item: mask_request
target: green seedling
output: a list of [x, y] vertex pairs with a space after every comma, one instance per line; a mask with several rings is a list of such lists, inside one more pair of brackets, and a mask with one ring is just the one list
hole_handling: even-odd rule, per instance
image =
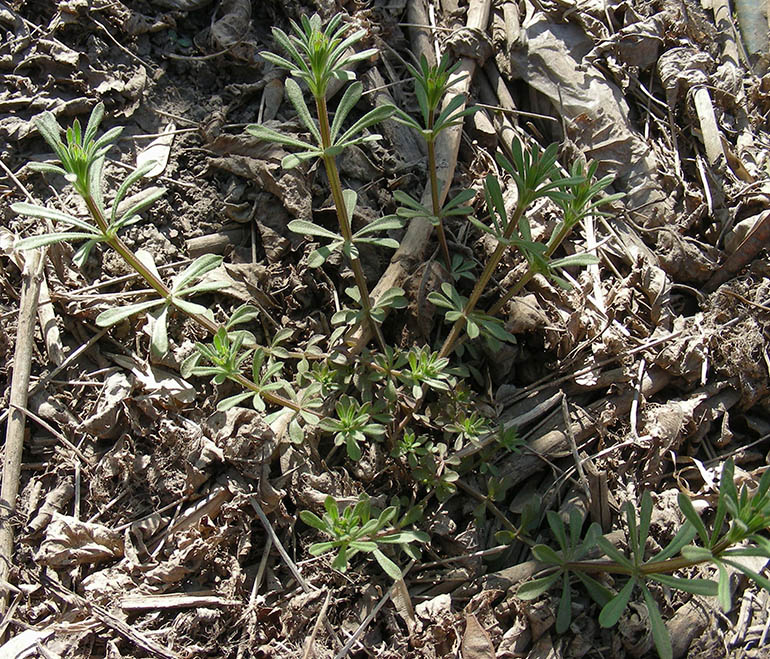
[[473, 191], [464, 190], [441, 207], [442, 192], [439, 185], [435, 149], [435, 143], [441, 133], [451, 127], [461, 124], [464, 118], [476, 111], [475, 107], [465, 108], [465, 97], [461, 94], [456, 95], [440, 110], [444, 98], [452, 87], [465, 78], [467, 74], [454, 75], [460, 66], [459, 62], [450, 67], [449, 53], [445, 53], [438, 64], [430, 66], [424, 56], [420, 57], [419, 68], [406, 64], [415, 82], [415, 92], [421, 112], [422, 124], [401, 110], [396, 110], [395, 119], [417, 131], [427, 143], [428, 169], [431, 193], [432, 208], [428, 208], [402, 191], [394, 192], [394, 198], [404, 206], [397, 211], [398, 215], [406, 218], [425, 217], [435, 226], [446, 267], [451, 268], [451, 260], [442, 218], [453, 215], [466, 215], [472, 210], [464, 205], [474, 197]]
[[[66, 142], [62, 140], [62, 131], [51, 112], [45, 112], [35, 118], [34, 123], [41, 135], [55, 152], [60, 164], [42, 163], [33, 166], [37, 171], [64, 175], [84, 201], [90, 217], [90, 222], [58, 210], [27, 203], [13, 204], [12, 209], [19, 214], [54, 221], [54, 232], [22, 239], [16, 242], [16, 249], [33, 249], [65, 241], [85, 241], [75, 254], [74, 260], [82, 265], [95, 245], [101, 243], [114, 250], [157, 294], [158, 298], [105, 311], [96, 318], [99, 325], [107, 327], [142, 311], [149, 313], [153, 324], [151, 346], [155, 354], [164, 354], [168, 348], [167, 319], [172, 308], [186, 315], [211, 334], [220, 336], [220, 327], [207, 307], [188, 301], [189, 296], [218, 290], [222, 283], [200, 280], [221, 263], [221, 256], [205, 255], [198, 258], [168, 285], [163, 281], [151, 256], [141, 250], [134, 252], [125, 244], [119, 234], [123, 229], [139, 220], [139, 215], [164, 193], [163, 189], [156, 190], [125, 210], [119, 208], [127, 193], [151, 168], [150, 163], [133, 171], [124, 179], [113, 196], [110, 212], [105, 210], [104, 195], [104, 154], [120, 133], [120, 128], [114, 128], [98, 138], [97, 133], [104, 114], [104, 106], [100, 102], [94, 109], [83, 132], [77, 119], [65, 132]], [[232, 369], [233, 364], [225, 359], [226, 351], [221, 339], [219, 348], [208, 354], [220, 360], [213, 366], [227, 369], [227, 377], [273, 404], [297, 411], [301, 409], [296, 403], [273, 393], [272, 389], [251, 381]], [[241, 308], [225, 327], [224, 332], [228, 342], [236, 341], [236, 337], [228, 337], [229, 327], [255, 317], [250, 309]], [[252, 335], [240, 331], [239, 346]], [[59, 227], [78, 230], [59, 231]], [[190, 369], [198, 364], [190, 362]]]
[[[640, 591], [649, 615], [651, 633], [659, 655], [665, 659], [673, 656], [671, 642], [656, 601], [648, 587], [651, 581], [686, 592], [703, 596], [717, 596], [724, 611], [729, 611], [732, 605], [726, 565], [733, 567], [770, 592], [770, 581], [741, 563], [740, 556], [757, 556], [770, 558], [770, 541], [761, 533], [770, 528], [770, 471], [765, 471], [757, 488], [752, 492], [745, 484], [739, 492], [735, 486], [733, 460], [728, 458], [723, 467], [716, 513], [709, 532], [687, 496], [679, 494], [679, 507], [686, 521], [668, 545], [650, 558], [645, 557], [653, 505], [652, 498], [647, 491], [642, 496], [638, 520], [633, 504], [629, 503], [624, 507], [628, 541], [628, 554], [624, 553], [600, 533], [598, 526], [592, 524], [585, 535], [581, 537], [582, 519], [573, 512], [567, 534], [560, 516], [549, 512], [548, 522], [561, 551], [555, 551], [544, 544], [533, 547], [533, 554], [539, 560], [554, 566], [549, 575], [536, 579], [521, 586], [517, 594], [524, 599], [533, 599], [560, 581], [562, 586], [562, 596], [557, 617], [558, 630], [565, 631], [570, 623], [569, 583], [572, 576], [577, 577], [601, 608], [599, 622], [604, 627], [612, 627], [617, 623], [636, 589]], [[675, 577], [672, 573], [701, 564], [710, 564], [717, 568], [718, 580]], [[618, 592], [611, 592], [588, 575], [601, 572], [611, 573], [628, 579]], [[584, 560], [585, 554], [597, 547], [610, 560]], [[701, 544], [692, 543], [697, 537]]]
[[362, 404], [350, 396], [343, 395], [336, 405], [336, 418], [330, 417], [322, 419], [319, 427], [324, 431], [334, 434], [334, 442], [335, 446], [345, 445], [348, 457], [352, 460], [356, 461], [360, 460], [362, 453], [359, 444], [365, 441], [367, 437], [380, 438], [385, 434], [386, 428], [380, 421], [389, 421], [380, 415], [371, 413], [372, 405], [368, 402]]
[[300, 511], [300, 518], [305, 524], [329, 536], [333, 540], [312, 544], [308, 552], [315, 556], [337, 549], [337, 554], [332, 563], [332, 567], [342, 572], [346, 571], [351, 559], [360, 552], [372, 554], [385, 573], [393, 579], [398, 581], [402, 576], [401, 568], [384, 554], [380, 545], [397, 545], [412, 558], [420, 556], [412, 543], [424, 543], [429, 541], [429, 536], [425, 532], [401, 530], [401, 527], [414, 522], [409, 513], [394, 527], [392, 523], [398, 515], [398, 507], [390, 506], [374, 517], [368, 497], [362, 493], [357, 503], [349, 506], [340, 514], [337, 502], [329, 495], [324, 502], [325, 512], [322, 518], [309, 511]]
[[[382, 217], [354, 234], [351, 227], [357, 196], [354, 191], [343, 189], [335, 159], [346, 147], [380, 139], [380, 135], [368, 133], [367, 129], [392, 115], [396, 109], [390, 106], [382, 106], [372, 109], [345, 130], [345, 120], [362, 96], [363, 86], [357, 80], [347, 86], [331, 122], [326, 98], [330, 80], [335, 79], [351, 82], [356, 77], [350, 69], [353, 65], [374, 55], [377, 51], [369, 49], [355, 54], [351, 49], [366, 35], [363, 29], [350, 33], [348, 26], [342, 23], [342, 14], [337, 14], [323, 30], [320, 17], [303, 17], [300, 24], [292, 22], [293, 34], [288, 35], [275, 27], [271, 34], [289, 58], [269, 52], [261, 53], [264, 59], [286, 70], [294, 77], [306, 84], [314, 100], [317, 120], [311, 114], [299, 84], [290, 77], [286, 82], [286, 93], [300, 120], [313, 138], [313, 143], [294, 138], [262, 125], [250, 125], [246, 131], [262, 140], [282, 144], [299, 150], [283, 158], [282, 165], [287, 169], [310, 159], [321, 159], [324, 164], [338, 218], [339, 234], [306, 220], [294, 220], [289, 225], [290, 229], [304, 235], [312, 235], [332, 241], [312, 253], [309, 261], [312, 266], [319, 266], [334, 252], [341, 249], [351, 266], [357, 287], [362, 319], [369, 323], [382, 351], [386, 345], [373, 309], [358, 252], [358, 244], [369, 244], [389, 248], [399, 247], [394, 239], [373, 236], [374, 232], [398, 228], [404, 223], [396, 216]], [[398, 289], [391, 292], [389, 299], [395, 300], [404, 294]]]

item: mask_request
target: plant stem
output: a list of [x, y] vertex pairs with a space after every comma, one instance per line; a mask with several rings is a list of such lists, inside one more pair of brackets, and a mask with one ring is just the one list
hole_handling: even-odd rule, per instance
[[[598, 572], [622, 574], [631, 576], [635, 573], [642, 576], [658, 574], [672, 573], [678, 570], [709, 562], [709, 558], [701, 559], [688, 559], [681, 557], [645, 563], [633, 569], [613, 561], [581, 561], [566, 563], [565, 567], [572, 570], [579, 570], [585, 572]], [[737, 543], [731, 542], [728, 538], [724, 538], [711, 549], [712, 556], [718, 557], [727, 549]]]
[[[131, 250], [117, 235], [112, 235], [105, 242], [120, 255], [127, 264], [132, 268], [166, 301], [171, 301], [172, 294], [168, 286], [141, 262]], [[245, 388], [259, 394], [266, 401], [298, 412], [302, 408], [289, 399], [267, 392], [262, 392], [257, 384], [242, 375], [238, 375], [234, 379]], [[82, 196], [94, 221], [105, 236], [109, 235], [107, 221], [92, 195], [88, 194]], [[184, 313], [194, 320], [197, 324], [212, 334], [216, 333], [219, 327], [216, 323], [204, 315], [196, 314], [189, 314], [180, 309]]]
[[[437, 174], [435, 148], [435, 140], [431, 138], [427, 140], [428, 164], [432, 201], [432, 206], [433, 214], [437, 221], [436, 228], [439, 241], [447, 269], [451, 271], [451, 260], [441, 214], [440, 200]], [[428, 129], [432, 129], [434, 120], [433, 113], [430, 113]]]
[[[331, 147], [331, 139], [329, 119], [325, 96], [321, 95], [315, 98], [316, 105], [322, 142], [321, 146], [324, 151], [323, 159], [332, 195], [336, 210], [341, 233], [346, 243], [353, 246], [351, 223], [344, 201], [342, 185], [334, 156], [327, 154], [327, 150]], [[367, 317], [373, 332], [383, 352], [385, 351], [386, 345], [380, 328], [371, 316], [371, 303], [368, 288], [361, 264], [359, 259], [351, 256], [350, 263], [361, 300], [361, 305]]]
[[[507, 247], [504, 243], [499, 243], [486, 265], [462, 311], [462, 315], [454, 324], [439, 353], [439, 358], [448, 357], [451, 353], [466, 324], [467, 318], [475, 307], [488, 282], [499, 263]], [[509, 221], [503, 236], [506, 240], [513, 234], [524, 211], [529, 204], [529, 197], [525, 194], [520, 198], [515, 211]]]
[[[534, 267], [530, 265], [527, 270], [514, 286], [509, 289], [486, 313], [492, 316], [497, 315], [503, 308], [506, 303], [521, 291], [526, 284], [536, 275]], [[546, 259], [550, 258], [569, 233], [572, 227], [564, 223], [558, 232], [550, 240], [544, 255]]]

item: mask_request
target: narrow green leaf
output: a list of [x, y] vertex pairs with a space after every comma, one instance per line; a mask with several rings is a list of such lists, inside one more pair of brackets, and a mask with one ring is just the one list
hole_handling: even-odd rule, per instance
[[703, 522], [695, 509], [689, 497], [683, 493], [679, 491], [677, 498], [680, 509], [687, 520], [696, 530], [705, 546], [709, 544], [709, 535], [704, 523]]
[[123, 213], [117, 221], [111, 224], [111, 228], [118, 228], [124, 226], [134, 217], [152, 205], [166, 193], [166, 187], [159, 186], [153, 189], [149, 187], [143, 191], [145, 193], [142, 198]]
[[564, 559], [558, 553], [548, 546], [540, 544], [542, 545], [535, 545], [532, 549], [533, 556], [539, 561], [556, 565], [563, 565]]
[[14, 245], [14, 248], [20, 251], [37, 248], [65, 241], [74, 240], [93, 239], [95, 234], [76, 232], [63, 232], [61, 233], [54, 233], [34, 236], [18, 240]]
[[155, 355], [160, 356], [165, 355], [168, 351], [169, 346], [167, 330], [168, 310], [168, 304], [162, 306], [158, 312], [150, 312], [155, 320], [152, 333], [151, 342], [151, 348]]
[[96, 319], [96, 324], [101, 327], [108, 327], [117, 323], [131, 316], [146, 310], [156, 307], [165, 303], [164, 299], [156, 299], [107, 310], [99, 314]]
[[217, 405], [217, 411], [223, 412], [236, 406], [253, 395], [253, 392], [249, 391], [248, 392], [244, 392], [222, 399]]
[[588, 575], [577, 570], [574, 574], [575, 574], [582, 583], [593, 600], [602, 607], [610, 601], [614, 595], [609, 589]]
[[357, 121], [347, 130], [337, 142], [339, 144], [347, 143], [353, 139], [357, 134], [372, 125], [380, 122], [392, 116], [394, 109], [392, 106], [385, 105], [374, 108]]
[[353, 108], [358, 102], [362, 95], [363, 85], [357, 81], [347, 87], [337, 107], [332, 123], [330, 131], [331, 142], [334, 143], [341, 127], [345, 119]]
[[321, 134], [315, 121], [311, 115], [307, 105], [306, 105], [302, 91], [298, 84], [292, 78], [286, 79], [285, 88], [287, 96], [296, 110], [300, 119], [316, 140], [318, 145], [322, 144]]
[[294, 232], [303, 235], [313, 235], [326, 238], [332, 240], [339, 240], [341, 236], [327, 229], [312, 222], [304, 220], [293, 220], [288, 223], [288, 228]]
[[294, 147], [310, 151], [317, 151], [317, 146], [289, 136], [262, 125], [249, 125], [246, 129], [247, 132], [260, 140]]
[[104, 116], [104, 105], [101, 101], [93, 108], [83, 137], [84, 145], [94, 140], [100, 124]]
[[621, 565], [629, 568], [633, 568], [633, 563], [610, 542], [605, 536], [597, 537], [597, 544], [602, 551], [610, 558]]
[[516, 594], [519, 599], [526, 601], [535, 599], [547, 591], [558, 579], [562, 574], [561, 570], [545, 577], [534, 579], [523, 584], [519, 587]]
[[719, 577], [718, 578], [718, 600], [723, 611], [727, 614], [731, 609], [732, 605], [731, 592], [728, 573], [721, 561], [717, 563]]
[[578, 254], [574, 254], [551, 261], [550, 266], [557, 269], [578, 266], [584, 267], [590, 265], [598, 264], [600, 261], [594, 254], [586, 253], [582, 253]]
[[171, 303], [186, 314], [204, 316], [213, 321], [213, 312], [205, 306], [187, 301], [177, 297], [173, 297]]
[[310, 511], [304, 510], [299, 512], [299, 516], [302, 522], [311, 527], [324, 532], [328, 532], [328, 528], [326, 524], [316, 515]]
[[41, 135], [44, 139], [58, 155], [61, 155], [62, 146], [61, 137], [61, 128], [53, 114], [48, 110], [33, 118], [33, 122]]
[[659, 582], [671, 588], [687, 592], [698, 595], [711, 597], [718, 595], [718, 585], [715, 581], [703, 579], [698, 579], [680, 578], [665, 574], [649, 574], [648, 578]]
[[378, 231], [389, 230], [393, 230], [403, 228], [404, 220], [396, 215], [388, 215], [376, 219], [369, 223], [354, 234], [354, 241], [361, 238], [361, 237]]
[[328, 541], [326, 542], [321, 542], [312, 544], [309, 548], [309, 553], [313, 556], [317, 556], [325, 553], [335, 548], [337, 543]]
[[29, 170], [34, 172], [55, 174], [59, 175], [66, 176], [67, 172], [62, 167], [46, 162], [29, 162], [26, 166]]
[[558, 634], [564, 634], [569, 628], [572, 613], [571, 606], [571, 590], [569, 580], [569, 574], [564, 571], [562, 582], [562, 592], [557, 611], [556, 624], [556, 630]]
[[382, 569], [394, 580], [398, 580], [402, 578], [402, 574], [401, 569], [379, 549], [374, 549], [372, 553]]
[[155, 161], [150, 161], [143, 164], [128, 174], [121, 184], [116, 193], [112, 203], [111, 217], [113, 222], [116, 219], [117, 211], [119, 205], [132, 185], [147, 174], [155, 165]]
[[769, 580], [746, 566], [736, 561], [724, 558], [723, 562], [735, 568], [744, 574], [761, 587], [769, 592], [770, 592], [770, 580]]
[[216, 254], [205, 254], [195, 259], [188, 267], [175, 278], [171, 292], [176, 293], [184, 289], [186, 284], [198, 279], [207, 273], [221, 265], [223, 257]]
[[697, 534], [697, 530], [689, 521], [685, 521], [675, 536], [664, 549], [652, 558], [650, 562], [664, 561], [677, 555], [682, 548], [690, 543]]
[[109, 145], [119, 137], [123, 130], [123, 126], [117, 126], [104, 133], [99, 139], [95, 140], [92, 148], [98, 153], [101, 150], [107, 151], [109, 149]]
[[630, 599], [635, 581], [631, 578], [624, 586], [619, 593], [602, 608], [599, 617], [600, 627], [607, 628], [614, 626], [620, 618]]
[[21, 215], [45, 219], [49, 219], [55, 222], [59, 222], [74, 226], [93, 233], [93, 234], [100, 235], [98, 228], [85, 221], [58, 210], [24, 202], [19, 202], [11, 205], [11, 210]]
[[658, 606], [652, 595], [646, 585], [643, 583], [640, 585], [648, 612], [652, 635], [660, 659], [673, 659], [673, 651], [670, 637], [664, 623]]

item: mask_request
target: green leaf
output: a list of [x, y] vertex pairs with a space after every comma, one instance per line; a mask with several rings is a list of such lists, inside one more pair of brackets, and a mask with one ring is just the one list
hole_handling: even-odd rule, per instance
[[150, 188], [145, 189], [142, 199], [140, 200], [123, 213], [117, 221], [111, 224], [110, 228], [114, 230], [126, 225], [131, 219], [153, 204], [160, 198], [166, 194], [166, 187], [158, 187], [154, 189]]
[[534, 579], [523, 584], [517, 589], [517, 597], [522, 600], [527, 601], [535, 599], [547, 591], [558, 580], [562, 573], [561, 570], [545, 577]]
[[562, 592], [557, 611], [556, 624], [556, 632], [563, 635], [569, 628], [572, 610], [571, 609], [571, 590], [569, 580], [569, 574], [564, 571], [562, 581]]
[[379, 537], [376, 541], [381, 544], [401, 544], [415, 542], [426, 543], [430, 541], [430, 537], [427, 533], [418, 531], [401, 531], [398, 532]]
[[167, 330], [168, 308], [169, 305], [164, 305], [156, 312], [151, 313], [155, 320], [152, 333], [151, 342], [151, 348], [155, 355], [162, 356], [166, 354], [169, 346]]
[[542, 545], [535, 545], [532, 549], [533, 556], [539, 561], [560, 566], [564, 564], [564, 560], [558, 553], [548, 546], [540, 544]]
[[104, 153], [108, 150], [108, 146], [118, 138], [123, 130], [123, 126], [117, 126], [105, 132], [99, 139], [94, 142], [92, 147], [98, 154], [101, 149]]
[[690, 498], [683, 493], [679, 491], [677, 498], [680, 509], [687, 520], [694, 527], [705, 546], [709, 544], [709, 535], [704, 523], [703, 522], [695, 509]]
[[326, 524], [316, 515], [310, 511], [302, 510], [304, 511], [300, 511], [299, 516], [303, 523], [307, 524], [306, 525], [316, 529], [328, 533], [328, 528]]
[[94, 235], [89, 233], [73, 232], [63, 232], [61, 233], [54, 233], [35, 236], [30, 237], [19, 240], [14, 244], [14, 248], [20, 251], [37, 248], [65, 241], [74, 240], [93, 239]]
[[132, 171], [123, 181], [117, 191], [113, 200], [111, 214], [112, 222], [116, 219], [118, 207], [120, 203], [131, 186], [137, 181], [148, 173], [155, 165], [155, 161], [149, 161]]
[[646, 490], [642, 495], [640, 510], [639, 533], [639, 539], [640, 551], [639, 560], [643, 559], [644, 550], [649, 532], [653, 505], [651, 494]]
[[213, 312], [203, 305], [196, 304], [180, 298], [174, 297], [172, 300], [172, 304], [188, 315], [198, 315], [206, 317], [213, 321]]
[[322, 145], [322, 139], [317, 125], [315, 121], [312, 117], [304, 99], [304, 96], [300, 87], [292, 78], [286, 80], [285, 86], [286, 94], [289, 99], [296, 110], [301, 121], [305, 125], [316, 140], [318, 145]]
[[375, 551], [377, 548], [377, 543], [370, 541], [365, 541], [358, 540], [354, 541], [351, 541], [349, 545], [350, 547], [358, 550], [358, 551], [370, 553]]
[[33, 118], [33, 122], [43, 138], [60, 157], [63, 145], [61, 139], [61, 129], [54, 115], [48, 110]]
[[96, 324], [101, 327], [108, 327], [142, 311], [156, 307], [165, 303], [164, 299], [155, 299], [125, 306], [113, 309], [109, 309], [99, 314], [96, 319]]
[[175, 278], [173, 283], [172, 292], [176, 294], [183, 290], [187, 284], [202, 277], [202, 276], [221, 265], [223, 260], [222, 256], [214, 254], [205, 254], [195, 259], [186, 269]]
[[770, 592], [770, 580], [762, 576], [739, 562], [724, 558], [723, 562], [735, 568], [747, 576], [758, 585], [769, 592]]
[[362, 236], [383, 230], [393, 230], [403, 228], [404, 220], [396, 215], [387, 215], [372, 221], [355, 233], [353, 237], [354, 241], [361, 238]]
[[347, 87], [339, 103], [331, 125], [330, 133], [331, 142], [334, 143], [344, 120], [352, 109], [358, 102], [362, 95], [363, 85], [357, 81]]
[[593, 254], [587, 253], [582, 253], [578, 254], [575, 254], [551, 261], [550, 266], [553, 268], [558, 269], [576, 266], [585, 266], [597, 264], [601, 261]]
[[63, 223], [80, 228], [95, 235], [102, 235], [98, 228], [83, 220], [74, 217], [58, 210], [24, 202], [19, 202], [11, 205], [11, 210], [19, 214], [31, 217], [41, 218]]
[[267, 142], [276, 143], [294, 147], [313, 152], [317, 151], [317, 147], [307, 142], [294, 138], [262, 125], [250, 125], [245, 129], [248, 133], [261, 140]]
[[341, 240], [331, 244], [332, 245], [323, 246], [313, 251], [308, 257], [308, 267], [313, 268], [319, 267], [336, 251], [342, 246], [343, 242]]
[[602, 551], [610, 558], [619, 564], [626, 567], [633, 569], [633, 563], [610, 542], [605, 536], [597, 537], [597, 544]]
[[614, 595], [609, 589], [585, 573], [576, 570], [575, 574], [585, 587], [588, 593], [594, 601], [602, 607], [610, 601]]
[[83, 143], [86, 144], [94, 140], [100, 124], [104, 116], [104, 105], [101, 101], [93, 108], [85, 131], [83, 137]]
[[288, 223], [288, 228], [294, 232], [303, 235], [313, 235], [326, 238], [332, 240], [337, 240], [341, 239], [341, 236], [327, 229], [312, 222], [298, 219], [299, 220], [293, 220]]
[[372, 125], [380, 122], [388, 118], [393, 115], [394, 109], [392, 106], [385, 105], [374, 108], [352, 125], [340, 138], [336, 144], [342, 144], [349, 143], [355, 136], [366, 128]]
[[327, 513], [332, 520], [336, 522], [339, 518], [339, 510], [338, 505], [336, 501], [331, 495], [327, 495], [324, 501], [324, 507]]
[[325, 553], [333, 549], [337, 546], [335, 542], [326, 541], [328, 542], [321, 542], [312, 544], [309, 548], [309, 553], [313, 556], [317, 556]]
[[618, 621], [629, 601], [634, 587], [634, 580], [630, 579], [624, 586], [619, 593], [602, 608], [599, 617], [600, 627], [607, 628], [614, 626]]
[[349, 219], [352, 220], [357, 203], [357, 194], [354, 190], [350, 189], [344, 189], [342, 193], [345, 210]]
[[223, 412], [236, 406], [253, 395], [253, 392], [247, 391], [222, 399], [217, 405], [217, 411]]
[[682, 548], [690, 543], [697, 533], [695, 527], [687, 520], [680, 528], [676, 535], [663, 550], [653, 557], [650, 562], [664, 561], [677, 555]]
[[649, 574], [648, 578], [659, 582], [671, 588], [707, 597], [717, 596], [718, 592], [718, 585], [715, 581], [703, 579], [698, 579], [680, 578], [665, 574]]
[[646, 585], [640, 584], [642, 592], [648, 612], [651, 629], [652, 634], [657, 651], [661, 659], [673, 659], [673, 651], [670, 637], [664, 623], [658, 606], [652, 595]]
[[89, 239], [80, 246], [73, 255], [72, 260], [77, 267], [82, 268], [87, 260], [91, 250], [98, 241], [94, 239]]
[[718, 578], [718, 600], [723, 611], [727, 614], [731, 609], [732, 605], [731, 592], [728, 573], [721, 561], [717, 563], [719, 577]]
[[382, 553], [380, 549], [375, 549], [372, 553], [382, 569], [389, 576], [396, 581], [402, 579], [402, 573], [400, 568], [395, 563]]
[[46, 162], [29, 162], [26, 166], [31, 171], [42, 173], [48, 173], [66, 176], [67, 172], [62, 167]]

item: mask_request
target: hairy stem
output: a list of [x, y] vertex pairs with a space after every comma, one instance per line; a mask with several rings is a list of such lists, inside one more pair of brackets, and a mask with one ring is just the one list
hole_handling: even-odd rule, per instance
[[[524, 274], [487, 312], [488, 315], [495, 316], [502, 310], [506, 303], [520, 292], [529, 281], [533, 278], [536, 273], [534, 268], [531, 264]], [[545, 258], [548, 260], [570, 232], [572, 227], [564, 223], [557, 234], [552, 237], [545, 252]]]
[[[441, 215], [440, 196], [437, 173], [435, 147], [435, 140], [432, 138], [427, 140], [428, 164], [431, 192], [433, 214], [437, 221], [436, 229], [439, 242], [445, 263], [448, 270], [451, 270], [451, 261], [445, 232]], [[429, 123], [428, 130], [432, 129], [434, 118], [432, 112], [429, 118]]]
[[[499, 243], [489, 259], [472, 292], [462, 311], [462, 315], [453, 325], [439, 353], [439, 357], [447, 357], [451, 353], [465, 326], [468, 317], [475, 307], [479, 299], [506, 250], [507, 245]], [[521, 217], [529, 202], [527, 195], [522, 195], [515, 211], [509, 221], [504, 234], [504, 238], [509, 239], [516, 228]]]
[[[325, 153], [331, 146], [331, 136], [328, 112], [325, 95], [315, 97], [322, 142], [321, 146], [324, 151], [323, 159], [331, 191], [337, 214], [340, 230], [344, 240], [351, 245], [353, 237], [351, 223], [344, 201], [342, 186], [334, 156]], [[373, 332], [383, 352], [385, 351], [386, 345], [380, 328], [371, 315], [371, 303], [368, 288], [359, 258], [350, 257], [350, 263], [361, 300], [361, 304]]]

